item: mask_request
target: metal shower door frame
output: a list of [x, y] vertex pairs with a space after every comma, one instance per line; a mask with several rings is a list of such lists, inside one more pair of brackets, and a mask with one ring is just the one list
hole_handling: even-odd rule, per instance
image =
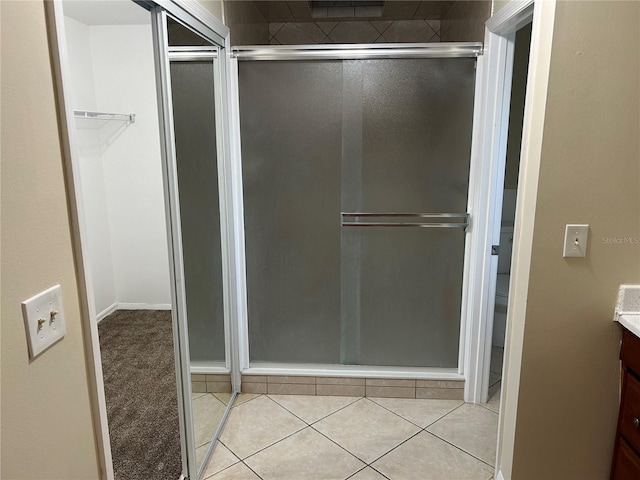
[[[191, 376], [183, 257], [174, 126], [171, 88], [170, 57], [177, 61], [185, 61], [216, 57], [219, 61], [214, 63], [216, 124], [217, 158], [219, 185], [220, 219], [225, 338], [225, 365], [231, 375], [233, 393], [240, 390], [238, 368], [233, 346], [235, 323], [231, 320], [234, 316], [233, 255], [231, 247], [229, 201], [228, 161], [229, 157], [229, 133], [226, 103], [227, 91], [226, 57], [224, 53], [229, 45], [229, 31], [223, 24], [208, 26], [180, 10], [164, 8], [173, 4], [161, 1], [152, 10], [152, 24], [154, 35], [154, 52], [156, 60], [156, 82], [158, 86], [158, 102], [162, 149], [165, 202], [170, 250], [170, 262], [174, 343], [176, 366], [183, 473], [182, 478], [198, 478], [205, 468], [197, 468], [195, 437], [191, 397]], [[170, 15], [218, 47], [215, 53], [210, 50], [170, 48], [168, 44], [167, 19]], [[224, 423], [222, 421], [215, 434], [217, 438]], [[212, 442], [206, 457], [210, 455], [215, 442]], [[229, 409], [233, 402], [229, 401]]]
[[[467, 211], [468, 216], [464, 220], [465, 232], [461, 313], [458, 361], [458, 369], [342, 366], [338, 367], [301, 365], [293, 368], [284, 364], [258, 368], [250, 366], [249, 347], [246, 265], [244, 231], [244, 217], [240, 123], [238, 62], [243, 60], [264, 61], [390, 59], [413, 58], [457, 58], [482, 57], [483, 44], [479, 42], [445, 42], [437, 44], [381, 44], [237, 46], [230, 51], [229, 80], [231, 101], [232, 143], [233, 189], [234, 193], [236, 224], [241, 226], [236, 231], [237, 245], [242, 246], [237, 255], [238, 271], [245, 272], [238, 285], [239, 321], [238, 329], [239, 341], [238, 345], [240, 371], [246, 374], [273, 374], [286, 375], [290, 374], [324, 376], [362, 376], [382, 378], [416, 378], [440, 380], [468, 380], [466, 371], [468, 347], [474, 343], [470, 336], [474, 330], [471, 326], [478, 320], [471, 317], [469, 305], [469, 279], [473, 277], [471, 270], [472, 253], [478, 250], [476, 236], [471, 236], [476, 195], [474, 186], [482, 170], [472, 162], [470, 166]], [[478, 119], [478, 76], [476, 73], [472, 130], [475, 132]]]

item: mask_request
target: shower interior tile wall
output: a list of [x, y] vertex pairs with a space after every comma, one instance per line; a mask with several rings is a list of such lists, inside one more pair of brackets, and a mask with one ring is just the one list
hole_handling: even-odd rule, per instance
[[269, 23], [269, 43], [273, 45], [279, 45], [349, 43], [429, 43], [440, 42], [440, 20], [417, 20], [385, 20], [330, 22], [279, 22]]
[[[353, 396], [370, 397], [462, 400], [464, 391], [464, 381], [446, 381], [403, 379], [392, 379], [341, 377], [290, 376], [266, 375], [242, 375], [242, 392], [254, 394], [304, 395], [323, 396]], [[192, 390], [193, 394], [204, 393], [226, 394], [232, 391], [230, 374], [191, 374]]]
[[287, 376], [268, 375], [242, 375], [242, 392], [256, 394], [299, 395], [328, 396], [351, 396], [397, 398], [462, 400], [464, 391], [464, 381], [447, 381], [404, 379], [341, 377]]
[[269, 1], [225, 0], [224, 5], [224, 21], [231, 29], [231, 45], [256, 45], [269, 44], [274, 45], [352, 43], [431, 43], [443, 41], [484, 41], [484, 23], [491, 15], [491, 1], [484, 0], [468, 1], [417, 1], [387, 0], [378, 15], [362, 7], [341, 7], [317, 9], [312, 13], [306, 0], [280, 1]]

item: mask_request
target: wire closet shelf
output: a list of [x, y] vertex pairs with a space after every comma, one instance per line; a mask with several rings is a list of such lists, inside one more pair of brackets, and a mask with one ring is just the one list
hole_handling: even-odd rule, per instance
[[77, 118], [88, 119], [105, 120], [109, 120], [122, 121], [130, 124], [135, 123], [136, 115], [133, 113], [124, 114], [116, 113], [99, 112], [80, 110], [74, 110], [74, 117]]

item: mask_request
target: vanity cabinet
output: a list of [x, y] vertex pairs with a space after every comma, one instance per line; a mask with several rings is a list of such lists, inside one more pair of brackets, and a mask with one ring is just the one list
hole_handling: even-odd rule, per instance
[[624, 328], [622, 345], [620, 358], [622, 362], [622, 395], [619, 413], [618, 423], [611, 475], [611, 480], [640, 480], [640, 339]]

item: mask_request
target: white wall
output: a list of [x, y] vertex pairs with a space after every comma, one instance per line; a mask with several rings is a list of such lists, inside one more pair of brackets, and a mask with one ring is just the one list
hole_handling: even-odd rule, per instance
[[[94, 286], [96, 311], [100, 313], [117, 302], [116, 294], [110, 229], [100, 141], [100, 129], [96, 128], [98, 124], [93, 120], [76, 120], [78, 144], [82, 161], [80, 162], [81, 186], [86, 215], [89, 255], [91, 259], [92, 278]], [[97, 110], [90, 41], [90, 27], [65, 16], [65, 28], [67, 34], [72, 86], [72, 101], [75, 109]]]
[[112, 25], [88, 26], [67, 17], [66, 22], [74, 96], [74, 109], [136, 114], [136, 122], [129, 125], [113, 121], [81, 120], [77, 122], [80, 148], [83, 200], [87, 211], [86, 220], [97, 313], [121, 304], [155, 307], [170, 304], [170, 283], [162, 182], [161, 159], [151, 29], [151, 25]]
[[108, 193], [110, 229], [113, 233], [112, 240], [117, 300], [126, 303], [170, 304], [170, 286], [160, 146], [151, 25], [124, 25], [120, 26], [91, 26], [91, 42], [97, 105], [99, 110], [136, 113], [136, 122], [125, 129], [110, 145], [106, 137], [110, 133], [103, 130], [103, 165]]

